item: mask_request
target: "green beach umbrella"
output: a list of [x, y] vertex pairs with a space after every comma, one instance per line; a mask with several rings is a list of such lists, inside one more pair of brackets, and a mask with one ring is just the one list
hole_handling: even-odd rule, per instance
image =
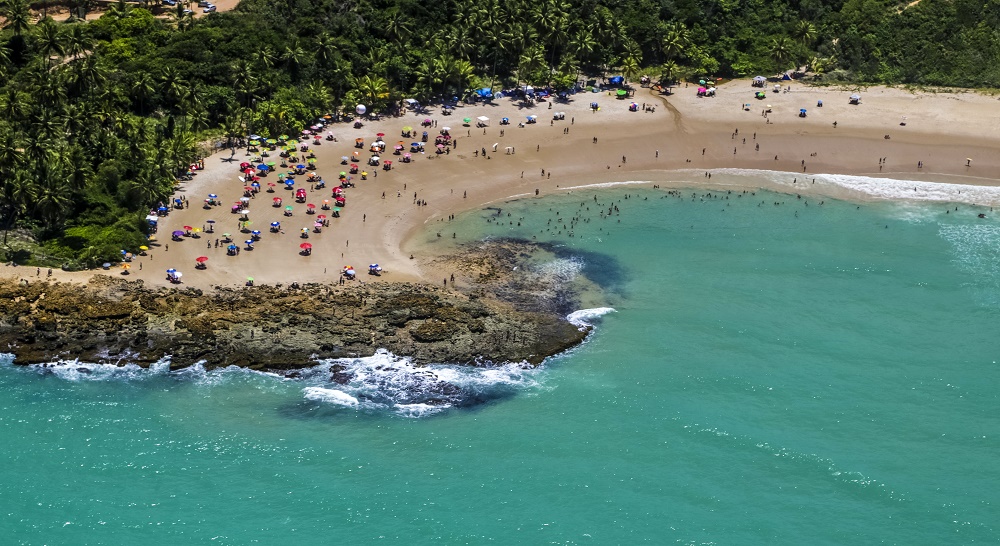
[[463, 122], [468, 124], [469, 123], [471, 122], [471, 118], [467, 117], [463, 119]]
[[333, 212], [340, 212], [342, 209], [339, 207], [334, 207], [333, 210]]
[[627, 95], [627, 91], [625, 90], [618, 90], [617, 93], [618, 96], [625, 96]]
[[291, 206], [286, 206], [285, 209], [287, 211], [292, 211], [293, 209], [293, 207]]
[[269, 139], [265, 142], [272, 145], [277, 144], [277, 140], [275, 139]]
[[269, 167], [274, 167], [276, 164], [276, 162], [272, 161], [270, 161], [265, 164]]
[[280, 135], [279, 138], [281, 140], [288, 140], [289, 138], [289, 136], [284, 134], [282, 135]]

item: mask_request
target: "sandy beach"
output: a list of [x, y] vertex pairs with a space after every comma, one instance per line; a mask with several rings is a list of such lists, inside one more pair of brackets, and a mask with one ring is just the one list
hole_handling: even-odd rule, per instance
[[[242, 285], [249, 276], [257, 283], [336, 282], [343, 265], [353, 265], [365, 283], [378, 278], [366, 275], [368, 264], [379, 263], [390, 281], [430, 280], [422, 269], [428, 256], [416, 255], [407, 243], [418, 230], [439, 223], [442, 236], [451, 236], [447, 228], [449, 215], [514, 198], [545, 196], [568, 188], [628, 180], [655, 180], [661, 187], [669, 188], [670, 171], [690, 170], [757, 169], [806, 174], [820, 173], [911, 179], [993, 187], [999, 183], [1000, 105], [996, 98], [972, 92], [913, 92], [892, 87], [857, 90], [863, 97], [860, 105], [849, 105], [848, 98], [856, 90], [784, 82], [792, 90], [774, 94], [769, 83], [765, 100], [755, 100], [749, 80], [736, 80], [720, 86], [716, 97], [696, 98], [695, 87], [676, 87], [672, 96], [637, 87], [636, 96], [623, 102], [605, 93], [577, 93], [569, 103], [540, 102], [530, 106], [504, 98], [493, 103], [459, 106], [453, 115], [443, 116], [436, 106], [426, 112], [366, 123], [356, 130], [347, 122], [329, 126], [338, 142], [324, 141], [314, 148], [319, 173], [327, 181], [326, 189], [308, 191], [307, 202], [318, 205], [328, 199], [342, 169], [340, 158], [360, 151], [362, 165], [370, 154], [366, 147], [382, 132], [389, 149], [382, 157], [393, 162], [392, 171], [368, 168], [368, 181], [354, 175], [355, 187], [346, 190], [347, 203], [339, 218], [330, 218], [330, 227], [301, 239], [300, 229], [313, 226], [314, 218], [294, 201], [293, 191], [275, 187], [275, 193], [259, 192], [250, 203], [251, 228], [264, 232], [252, 251], [226, 256], [225, 245], [214, 246], [221, 233], [231, 233], [239, 244], [250, 236], [238, 232], [238, 216], [229, 207], [243, 195], [239, 164], [252, 158], [243, 148], [233, 156], [228, 149], [205, 159], [205, 168], [191, 181], [179, 184], [176, 196], [186, 196], [191, 206], [173, 211], [159, 222], [158, 240], [149, 252], [133, 261], [129, 279], [142, 279], [147, 285], [167, 285], [164, 271], [171, 267], [183, 271], [183, 286]], [[413, 163], [405, 164], [389, 151], [396, 142], [417, 140], [425, 117], [437, 122], [425, 154], [413, 153]], [[441, 127], [450, 126], [457, 145], [447, 154], [434, 154], [433, 139]], [[171, 242], [170, 233], [185, 226], [208, 227], [208, 220], [215, 220], [215, 232]], [[35, 277], [47, 274], [34, 268], [3, 268], [5, 276]], [[58, 280], [83, 281], [94, 274], [53, 272]], [[293, 204], [293, 217], [272, 205], [273, 196], [283, 197], [283, 205]], [[209, 193], [218, 194], [222, 205], [208, 209], [201, 207]], [[399, 137], [403, 125], [417, 130], [417, 139]], [[195, 257], [208, 256], [207, 269], [195, 270]], [[488, 115], [490, 127], [476, 128], [476, 117]], [[283, 233], [269, 233], [271, 221], [281, 221]], [[537, 115], [538, 123], [517, 127], [528, 115]], [[310, 242], [312, 255], [302, 256], [299, 243]], [[295, 187], [309, 190], [309, 183], [299, 176]], [[354, 138], [365, 138], [366, 148], [358, 150]], [[552, 121], [553, 112], [565, 112], [565, 120]], [[640, 104], [639, 112], [629, 112], [628, 103]], [[691, 186], [690, 173], [677, 186]], [[501, 117], [510, 117], [511, 125], [500, 126]], [[591, 111], [590, 102], [599, 102], [599, 111]], [[472, 127], [463, 126], [463, 118], [472, 118]], [[261, 180], [277, 182], [275, 174]], [[859, 198], [848, 193], [830, 196]], [[114, 267], [106, 274], [121, 275]]]

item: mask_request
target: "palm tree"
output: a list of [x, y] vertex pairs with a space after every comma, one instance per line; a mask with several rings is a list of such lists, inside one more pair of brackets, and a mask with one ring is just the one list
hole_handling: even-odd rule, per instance
[[74, 60], [88, 51], [92, 46], [92, 42], [87, 34], [85, 25], [81, 24], [74, 24], [70, 29], [68, 33], [68, 37], [66, 41], [67, 47], [67, 52], [72, 55]]
[[77, 66], [79, 73], [79, 77], [87, 95], [93, 95], [98, 90], [103, 89], [108, 77], [108, 70], [106, 66], [100, 62], [97, 55], [90, 55], [85, 58]]
[[159, 77], [161, 88], [165, 95], [173, 101], [174, 105], [177, 105], [186, 92], [186, 83], [180, 77], [177, 71], [172, 67], [168, 66], [161, 70]]
[[7, 67], [11, 64], [11, 51], [10, 47], [6, 44], [0, 44], [0, 69], [3, 69]]
[[297, 80], [299, 75], [302, 64], [306, 56], [306, 52], [299, 44], [298, 39], [293, 39], [287, 46], [282, 55], [282, 59], [289, 70], [293, 80]]
[[435, 86], [441, 82], [436, 71], [434, 66], [426, 60], [422, 60], [420, 64], [415, 67], [414, 72], [415, 80], [414, 88], [419, 98], [423, 99], [433, 95]]
[[688, 46], [689, 42], [689, 31], [677, 22], [668, 26], [661, 41], [661, 49], [667, 60], [672, 60], [681, 57]]
[[[15, 124], [22, 119], [26, 112], [26, 106], [25, 97], [13, 86], [8, 86], [3, 88], [3, 93], [0, 97], [0, 116], [3, 119]], [[0, 165], [6, 164], [0, 158]]]
[[633, 81], [636, 75], [640, 72], [641, 68], [639, 60], [633, 56], [628, 56], [621, 60], [621, 69], [626, 81]]
[[371, 111], [376, 111], [383, 106], [389, 95], [390, 91], [388, 83], [384, 77], [367, 74], [359, 78], [353, 80], [353, 86], [369, 104]]
[[318, 65], [324, 68], [330, 65], [334, 59], [337, 52], [334, 36], [324, 32], [317, 37], [315, 43], [315, 58]]
[[56, 61], [65, 54], [65, 48], [62, 34], [59, 28], [52, 19], [48, 18], [42, 21], [38, 26], [38, 46], [39, 50], [47, 59], [50, 65], [54, 61]]
[[816, 38], [817, 32], [815, 25], [808, 21], [802, 20], [796, 26], [792, 34], [799, 42], [808, 47]]
[[183, 31], [191, 26], [193, 21], [193, 12], [189, 11], [182, 2], [178, 2], [174, 9], [170, 14], [171, 21], [179, 31]]
[[659, 71], [660, 72], [659, 79], [659, 86], [668, 87], [672, 86], [676, 79], [679, 68], [675, 61], [670, 60], [661, 65]]
[[139, 105], [140, 115], [145, 115], [145, 104], [156, 91], [155, 82], [148, 72], [140, 72], [132, 84], [132, 94]]
[[[106, 13], [113, 19], [120, 20], [129, 17], [133, 8], [131, 5], [122, 0], [118, 0], [117, 2], [109, 6]], [[179, 2], [180, 12], [183, 12], [183, 7], [181, 7]]]
[[309, 105], [314, 111], [323, 112], [328, 111], [332, 103], [332, 96], [329, 88], [321, 82], [316, 81], [309, 84], [305, 90], [309, 100]]
[[398, 46], [408, 40], [412, 32], [412, 24], [402, 12], [400, 12], [399, 8], [395, 6], [388, 14], [388, 20], [385, 27], [386, 36]]
[[[272, 67], [274, 63], [275, 57], [273, 50], [270, 46], [264, 46], [255, 51], [252, 56], [253, 62], [257, 65], [260, 70], [265, 70]], [[249, 68], [247, 70], [249, 73]]]
[[36, 197], [36, 190], [34, 179], [26, 170], [16, 170], [3, 186], [3, 191], [0, 195], [0, 208], [3, 212], [1, 216], [4, 220], [4, 233], [3, 244], [7, 245], [9, 230], [17, 224], [17, 220], [23, 215], [27, 213], [28, 209], [33, 205]]
[[791, 55], [792, 44], [788, 37], [783, 35], [776, 38], [772, 39], [770, 50], [771, 55], [774, 60], [779, 66], [780, 69], [784, 69], [785, 64]]
[[579, 29], [570, 41], [569, 48], [572, 53], [582, 62], [589, 61], [598, 44], [594, 36], [594, 29]]
[[520, 80], [528, 81], [532, 78], [536, 78], [538, 73], [546, 68], [546, 62], [544, 56], [544, 51], [540, 44], [529, 50], [520, 58], [518, 68], [518, 84], [520, 87]]
[[493, 61], [490, 74], [491, 74], [490, 86], [491, 90], [496, 82], [497, 65], [500, 58], [507, 57], [510, 53], [513, 47], [511, 34], [503, 29], [499, 25], [495, 25], [491, 31], [489, 38], [491, 44], [490, 48], [493, 53]]
[[35, 203], [35, 209], [45, 223], [46, 230], [57, 230], [61, 226], [62, 220], [72, 203], [67, 182], [60, 169], [54, 163], [43, 163], [38, 165], [38, 188]]
[[4, 28], [9, 29], [13, 32], [15, 36], [21, 36], [29, 30], [32, 18], [28, 0], [5, 0], [3, 12], [6, 20]]

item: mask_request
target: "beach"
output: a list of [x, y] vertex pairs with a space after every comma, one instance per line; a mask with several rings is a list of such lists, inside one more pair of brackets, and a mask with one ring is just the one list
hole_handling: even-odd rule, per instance
[[[306, 187], [308, 203], [318, 205], [328, 199], [342, 169], [340, 158], [359, 150], [362, 168], [378, 132], [389, 147], [382, 158], [393, 161], [392, 171], [370, 167], [367, 181], [352, 175], [356, 187], [345, 189], [347, 204], [321, 233], [311, 232], [315, 219], [280, 184], [273, 193], [262, 191], [249, 202], [250, 228], [263, 232], [252, 252], [244, 250], [238, 256], [226, 256], [225, 244], [215, 246], [222, 233], [231, 233], [238, 244], [250, 237], [239, 232], [239, 215], [230, 213], [230, 206], [244, 195], [238, 164], [252, 159], [245, 149], [226, 149], [204, 159], [204, 168], [192, 180], [179, 183], [175, 197], [185, 197], [190, 205], [159, 220], [157, 241], [131, 262], [128, 279], [142, 279], [148, 286], [169, 285], [164, 272], [169, 267], [183, 271], [183, 286], [243, 285], [250, 277], [257, 283], [337, 282], [344, 266], [353, 266], [363, 281], [426, 281], [440, 284], [444, 274], [434, 264], [434, 258], [412, 243], [414, 235], [426, 229], [445, 238], [457, 235], [449, 228], [450, 215], [511, 200], [575, 191], [589, 185], [654, 180], [661, 189], [671, 186], [669, 172], [685, 172], [677, 187], [689, 187], [692, 171], [705, 173], [701, 187], [734, 189], [739, 186], [734, 177], [708, 175], [747, 169], [797, 174], [791, 187], [784, 183], [766, 189], [857, 200], [879, 198], [878, 192], [805, 184], [818, 174], [867, 176], [954, 184], [952, 192], [935, 190], [933, 197], [914, 188], [913, 198], [993, 205], [992, 193], [961, 194], [963, 186], [997, 186], [1000, 106], [994, 97], [971, 92], [917, 92], [895, 88], [860, 89], [861, 105], [849, 105], [848, 97], [857, 90], [780, 82], [792, 89], [760, 100], [752, 99], [755, 90], [746, 79], [719, 85], [716, 97], [696, 97], [695, 87], [678, 86], [670, 95], [637, 86], [635, 96], [621, 101], [605, 92], [570, 95], [570, 102], [538, 102], [530, 106], [504, 97], [489, 104], [461, 105], [445, 117], [439, 108], [366, 122], [359, 130], [349, 123], [333, 123], [323, 131], [332, 131], [338, 142], [326, 141], [312, 147], [327, 187], [318, 191], [298, 176], [296, 188]], [[413, 153], [413, 162], [405, 165], [390, 149], [401, 139], [409, 152], [409, 143], [418, 139], [422, 130], [431, 134], [426, 153]], [[449, 126], [456, 145], [447, 154], [434, 154], [433, 138], [442, 127]], [[185, 227], [207, 228], [214, 219], [214, 233], [171, 241], [170, 234]], [[47, 270], [3, 267], [4, 276], [46, 277]], [[57, 280], [84, 281], [95, 272], [53, 272]], [[222, 206], [202, 208], [208, 194], [217, 194]], [[383, 267], [383, 277], [371, 277], [366, 274], [369, 263]], [[399, 137], [403, 126], [413, 126], [417, 139]], [[489, 127], [476, 128], [477, 116], [489, 116]], [[195, 270], [196, 257], [208, 257], [206, 269]], [[269, 223], [280, 220], [283, 233], [270, 233]], [[310, 256], [300, 254], [300, 243], [312, 243]], [[537, 115], [537, 123], [519, 127], [528, 115]], [[283, 206], [295, 206], [292, 217], [284, 216]], [[551, 121], [555, 112], [565, 112], [565, 120]], [[355, 138], [364, 138], [365, 148], [354, 148]], [[308, 239], [300, 238], [300, 229], [311, 228]], [[271, 206], [273, 197], [283, 199], [282, 207]], [[118, 265], [103, 273], [121, 275]], [[274, 173], [260, 181], [278, 182]], [[463, 118], [472, 118], [471, 127], [463, 126]], [[637, 103], [639, 111], [629, 111], [629, 103]], [[421, 127], [422, 120], [431, 119], [431, 127]]]

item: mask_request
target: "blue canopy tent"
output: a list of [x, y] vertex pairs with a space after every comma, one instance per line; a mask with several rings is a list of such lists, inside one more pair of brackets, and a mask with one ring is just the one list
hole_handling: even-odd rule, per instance
[[491, 88], [483, 88], [476, 91], [476, 94], [481, 98], [485, 100], [489, 100], [493, 98], [493, 94]]
[[624, 82], [624, 78], [621, 76], [614, 76], [608, 79], [610, 85], [622, 85]]

